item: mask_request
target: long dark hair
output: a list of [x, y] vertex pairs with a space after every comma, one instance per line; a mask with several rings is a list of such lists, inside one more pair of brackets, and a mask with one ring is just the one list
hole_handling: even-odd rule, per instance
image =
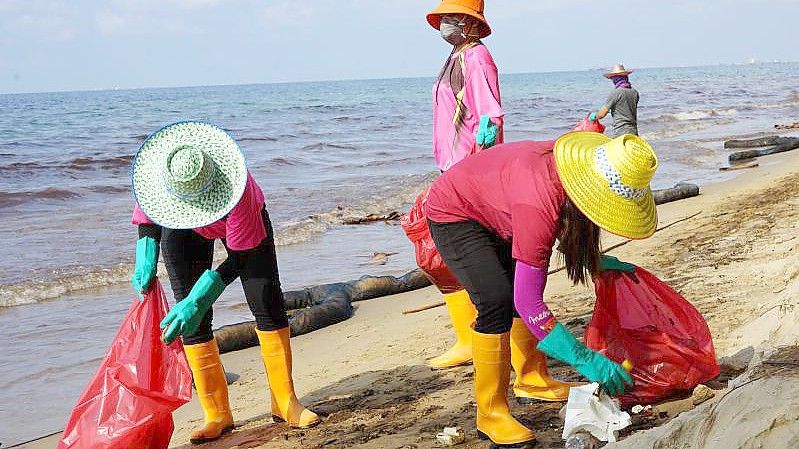
[[600, 228], [585, 216], [567, 197], [561, 211], [558, 235], [559, 245], [558, 249], [562, 254], [568, 278], [572, 280], [575, 285], [579, 283], [586, 284], [588, 279], [599, 272], [599, 261], [601, 253], [600, 242]]

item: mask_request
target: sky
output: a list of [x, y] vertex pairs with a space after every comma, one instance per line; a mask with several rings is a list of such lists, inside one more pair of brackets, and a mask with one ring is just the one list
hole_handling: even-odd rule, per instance
[[[425, 21], [425, 14], [438, 4], [434, 0], [0, 0], [0, 93], [256, 83], [296, 81], [434, 76], [451, 49]], [[613, 1], [559, 0], [487, 0], [486, 13], [494, 33], [484, 41], [494, 56], [501, 73], [538, 72], [601, 68], [620, 62], [629, 67], [687, 66], [745, 62], [751, 58], [761, 61], [799, 61], [796, 30], [799, 0], [635, 0]]]

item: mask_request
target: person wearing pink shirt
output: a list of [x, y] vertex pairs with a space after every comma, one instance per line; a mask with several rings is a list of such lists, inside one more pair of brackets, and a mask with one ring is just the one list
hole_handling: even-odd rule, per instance
[[[132, 223], [138, 226], [139, 239], [136, 246], [136, 262], [132, 283], [140, 298], [149, 289], [156, 274], [160, 246], [176, 302], [162, 322], [163, 339], [167, 344], [181, 335], [205, 419], [205, 424], [191, 435], [191, 443], [200, 443], [216, 439], [233, 428], [233, 417], [229, 404], [226, 380], [212, 329], [213, 304], [227, 286], [237, 278], [241, 280], [246, 300], [255, 318], [256, 328], [269, 385], [273, 418], [300, 429], [319, 423], [318, 416], [300, 404], [295, 394], [291, 372], [292, 364], [288, 321], [279, 277], [272, 226], [265, 205], [263, 192], [246, 167], [243, 156], [236, 143], [224, 130], [203, 122], [180, 122], [162, 128], [143, 143], [133, 163], [133, 188], [136, 199]], [[214, 240], [221, 240], [228, 257], [213, 270]]]
[[427, 22], [441, 33], [443, 39], [453, 47], [433, 86], [433, 151], [438, 167], [443, 173], [469, 155], [503, 141], [503, 111], [501, 102], [497, 67], [490, 53], [481, 40], [491, 34], [491, 29], [485, 18], [483, 0], [442, 0], [439, 6], [427, 15]]
[[632, 384], [632, 379], [621, 365], [579, 343], [555, 317], [543, 300], [549, 263], [555, 241], [563, 255], [567, 275], [574, 283], [583, 283], [603, 269], [630, 270], [630, 265], [600, 254], [600, 229], [628, 238], [639, 239], [648, 237], [655, 231], [657, 216], [649, 184], [658, 165], [653, 149], [642, 138], [627, 134], [612, 140], [601, 134], [590, 132], [572, 132], [555, 141], [506, 143], [469, 157], [439, 177], [432, 186], [426, 204], [426, 211], [433, 240], [450, 270], [468, 292], [478, 311], [472, 334], [475, 396], [477, 405], [477, 429], [480, 436], [502, 446], [519, 447], [534, 441], [535, 435], [511, 415], [507, 400], [513, 345], [511, 328], [516, 312], [534, 336], [529, 349], [567, 363], [591, 381], [599, 382], [612, 395], [619, 395]]

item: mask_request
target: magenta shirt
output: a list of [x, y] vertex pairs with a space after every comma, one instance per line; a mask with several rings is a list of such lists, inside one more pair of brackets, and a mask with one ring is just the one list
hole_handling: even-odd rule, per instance
[[[266, 236], [266, 232], [261, 212], [265, 202], [263, 192], [249, 172], [248, 173], [247, 182], [241, 199], [226, 217], [202, 228], [196, 228], [192, 230], [208, 240], [219, 239], [226, 239], [226, 245], [230, 250], [241, 251], [252, 249], [259, 245]], [[132, 223], [136, 225], [153, 223], [136, 203], [134, 209]]]
[[[487, 115], [501, 128], [496, 143], [503, 143], [502, 120], [504, 114], [501, 104], [497, 66], [485, 45], [478, 45], [468, 49], [463, 53], [465, 65], [464, 76], [464, 91], [463, 102], [466, 107], [460, 134], [456, 137], [456, 128], [453, 121], [457, 106], [455, 94], [448, 82], [443, 81], [438, 85], [434, 84], [433, 89], [434, 108], [433, 113], [433, 151], [439, 170], [445, 171], [475, 151], [475, 136], [478, 129], [481, 116]], [[458, 58], [458, 54], [454, 54], [451, 58]]]
[[555, 141], [523, 141], [499, 145], [465, 159], [441, 175], [432, 185], [425, 207], [426, 216], [433, 222], [444, 223], [474, 221], [479, 223], [512, 244], [512, 255], [516, 259], [536, 268], [547, 268], [557, 234], [560, 212], [566, 197], [557, 173], [552, 150]]

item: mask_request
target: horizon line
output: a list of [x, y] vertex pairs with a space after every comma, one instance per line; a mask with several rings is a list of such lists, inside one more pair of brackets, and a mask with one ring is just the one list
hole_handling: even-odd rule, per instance
[[[130, 87], [108, 87], [92, 89], [77, 89], [10, 92], [0, 92], [0, 96], [70, 93], [133, 91], [142, 90], [184, 89], [199, 88], [249, 86], [268, 85], [347, 82], [433, 78], [433, 76], [405, 76], [403, 77], [383, 77], [326, 79], [291, 81], [287, 80], [263, 82], [251, 82], [224, 84], [167, 85]], [[649, 66], [638, 67], [634, 70], [669, 69], [694, 68], [726, 66], [784, 64], [799, 63], [799, 61], [766, 61], [750, 63], [744, 62], [695, 65]], [[593, 68], [562, 70], [536, 71], [530, 72], [500, 72], [500, 75], [521, 75], [566, 73], [599, 71], [607, 69], [607, 66], [600, 68]]]

